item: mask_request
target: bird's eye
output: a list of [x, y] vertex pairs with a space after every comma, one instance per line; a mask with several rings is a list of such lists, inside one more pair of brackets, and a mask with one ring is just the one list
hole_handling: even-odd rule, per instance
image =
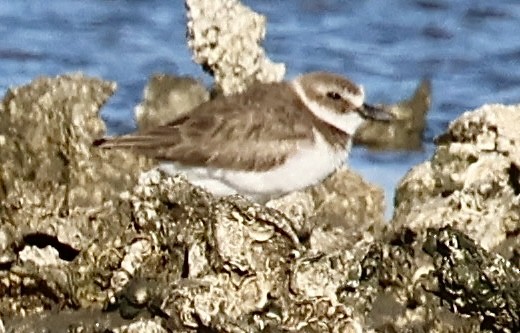
[[335, 92], [328, 92], [326, 96], [329, 98], [334, 99], [332, 100], [337, 100], [341, 99], [341, 95], [339, 93]]

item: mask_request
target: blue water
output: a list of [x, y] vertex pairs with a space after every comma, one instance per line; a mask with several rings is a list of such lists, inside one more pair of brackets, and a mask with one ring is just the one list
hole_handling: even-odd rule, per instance
[[[267, 38], [264, 45], [271, 60], [286, 63], [288, 79], [302, 72], [319, 69], [344, 73], [364, 85], [370, 102], [393, 103], [409, 96], [423, 77], [431, 78], [433, 87], [433, 103], [425, 136], [425, 149], [420, 152], [395, 152], [373, 153], [360, 148], [355, 148], [349, 163], [367, 179], [384, 187], [390, 205], [395, 185], [409, 168], [430, 157], [433, 151], [432, 139], [445, 130], [449, 122], [466, 110], [475, 108], [485, 103], [520, 103], [520, 0], [491, 1], [487, 0], [366, 0], [362, 1], [330, 0], [246, 0], [243, 2], [268, 17]], [[113, 133], [127, 132], [134, 128], [133, 106], [140, 101], [143, 87], [152, 73], [190, 74], [209, 83], [211, 79], [193, 62], [185, 41], [185, 11], [183, 1], [147, 0], [92, 0], [14, 1], [2, 0], [0, 7], [0, 95], [9, 87], [23, 84], [40, 75], [53, 75], [78, 71], [116, 81], [120, 89], [102, 112]]]

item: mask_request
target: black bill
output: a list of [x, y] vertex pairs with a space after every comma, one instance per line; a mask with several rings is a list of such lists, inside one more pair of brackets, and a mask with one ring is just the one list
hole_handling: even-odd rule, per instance
[[390, 108], [386, 106], [380, 105], [370, 105], [364, 103], [360, 108], [359, 106], [358, 111], [363, 118], [378, 121], [382, 121], [386, 122], [390, 121], [394, 119], [394, 115], [390, 112]]

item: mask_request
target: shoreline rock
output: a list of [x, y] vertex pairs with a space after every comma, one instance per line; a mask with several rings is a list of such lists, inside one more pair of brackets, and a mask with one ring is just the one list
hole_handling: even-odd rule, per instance
[[187, 27], [188, 44], [194, 55], [194, 61], [199, 64], [214, 77], [217, 88], [227, 95], [243, 91], [252, 83], [256, 81], [265, 82], [278, 82], [282, 80], [285, 74], [285, 64], [275, 63], [268, 59], [260, 44], [265, 37], [266, 27], [266, 18], [250, 9], [237, 0], [185, 0], [188, 20]]
[[[391, 223], [397, 228], [406, 227], [415, 230], [450, 225], [465, 232], [469, 236], [479, 242], [482, 247], [489, 250], [499, 247], [502, 243], [517, 239], [520, 232], [520, 133], [520, 106], [485, 105], [472, 112], [467, 112], [451, 123], [446, 133], [437, 139], [437, 148], [431, 160], [417, 166], [408, 172], [396, 190], [396, 209]], [[513, 256], [513, 246], [504, 254], [508, 259]]]
[[[386, 332], [417, 331], [440, 332], [520, 331], [520, 319], [519, 162], [518, 106], [487, 106], [460, 117], [440, 139], [433, 159], [413, 169], [401, 183], [396, 198], [397, 209], [391, 225], [384, 225], [382, 192], [347, 169], [339, 170], [322, 184], [262, 206], [236, 196], [218, 199], [178, 177], [169, 177], [150, 169], [154, 162], [127, 152], [98, 150], [90, 145], [106, 131], [98, 111], [117, 88], [114, 83], [77, 74], [41, 79], [7, 92], [0, 106], [0, 332], [54, 331], [91, 332], [261, 332]], [[225, 95], [240, 91], [255, 81], [282, 80], [285, 68], [268, 60], [259, 45], [265, 34], [265, 18], [234, 0], [187, 0], [189, 45], [197, 62], [214, 75], [218, 87]], [[153, 78], [142, 105], [135, 110], [141, 126], [150, 126], [173, 115], [163, 115], [172, 99], [185, 96], [167, 76]], [[419, 129], [430, 94], [419, 89], [415, 97], [396, 106]], [[190, 79], [186, 88], [195, 87], [203, 101], [208, 96]], [[413, 135], [421, 134], [412, 126]]]
[[[79, 75], [37, 79], [29, 85], [9, 91], [0, 106], [2, 144], [0, 150], [3, 198], [0, 210], [0, 319], [6, 332], [32, 332], [39, 329], [97, 331], [101, 328], [126, 332], [138, 330], [195, 332], [198, 328], [226, 332], [305, 330], [311, 332], [336, 329], [353, 332], [420, 329], [435, 332], [519, 330], [519, 274], [518, 259], [517, 179], [513, 166], [518, 163], [516, 120], [519, 106], [487, 106], [459, 117], [438, 141], [438, 149], [432, 160], [415, 168], [400, 185], [393, 225], [383, 224], [381, 192], [344, 169], [321, 185], [267, 208], [236, 197], [217, 199], [179, 177], [167, 177], [156, 170], [141, 174], [154, 163], [127, 153], [98, 151], [89, 145], [104, 127], [98, 111], [114, 89], [113, 84]], [[466, 224], [454, 223], [467, 209], [473, 199], [495, 217], [475, 214]], [[506, 232], [500, 235], [473, 232], [498, 226]]]

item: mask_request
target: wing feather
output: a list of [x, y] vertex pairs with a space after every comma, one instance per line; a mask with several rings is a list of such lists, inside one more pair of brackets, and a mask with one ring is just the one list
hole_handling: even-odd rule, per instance
[[[217, 168], [231, 168], [239, 170], [264, 171], [275, 165], [280, 165], [291, 155], [297, 152], [304, 142], [311, 144], [313, 140], [312, 121], [300, 121], [307, 115], [300, 110], [302, 106], [298, 100], [287, 85], [278, 83], [258, 85], [242, 94], [225, 97], [219, 97], [198, 107], [186, 115], [181, 117], [166, 125], [157, 127], [143, 132], [98, 140], [95, 144], [103, 148], [130, 148], [140, 153], [156, 159], [174, 161], [193, 166], [209, 166]], [[277, 97], [272, 99], [272, 94], [267, 92], [277, 89]]]

